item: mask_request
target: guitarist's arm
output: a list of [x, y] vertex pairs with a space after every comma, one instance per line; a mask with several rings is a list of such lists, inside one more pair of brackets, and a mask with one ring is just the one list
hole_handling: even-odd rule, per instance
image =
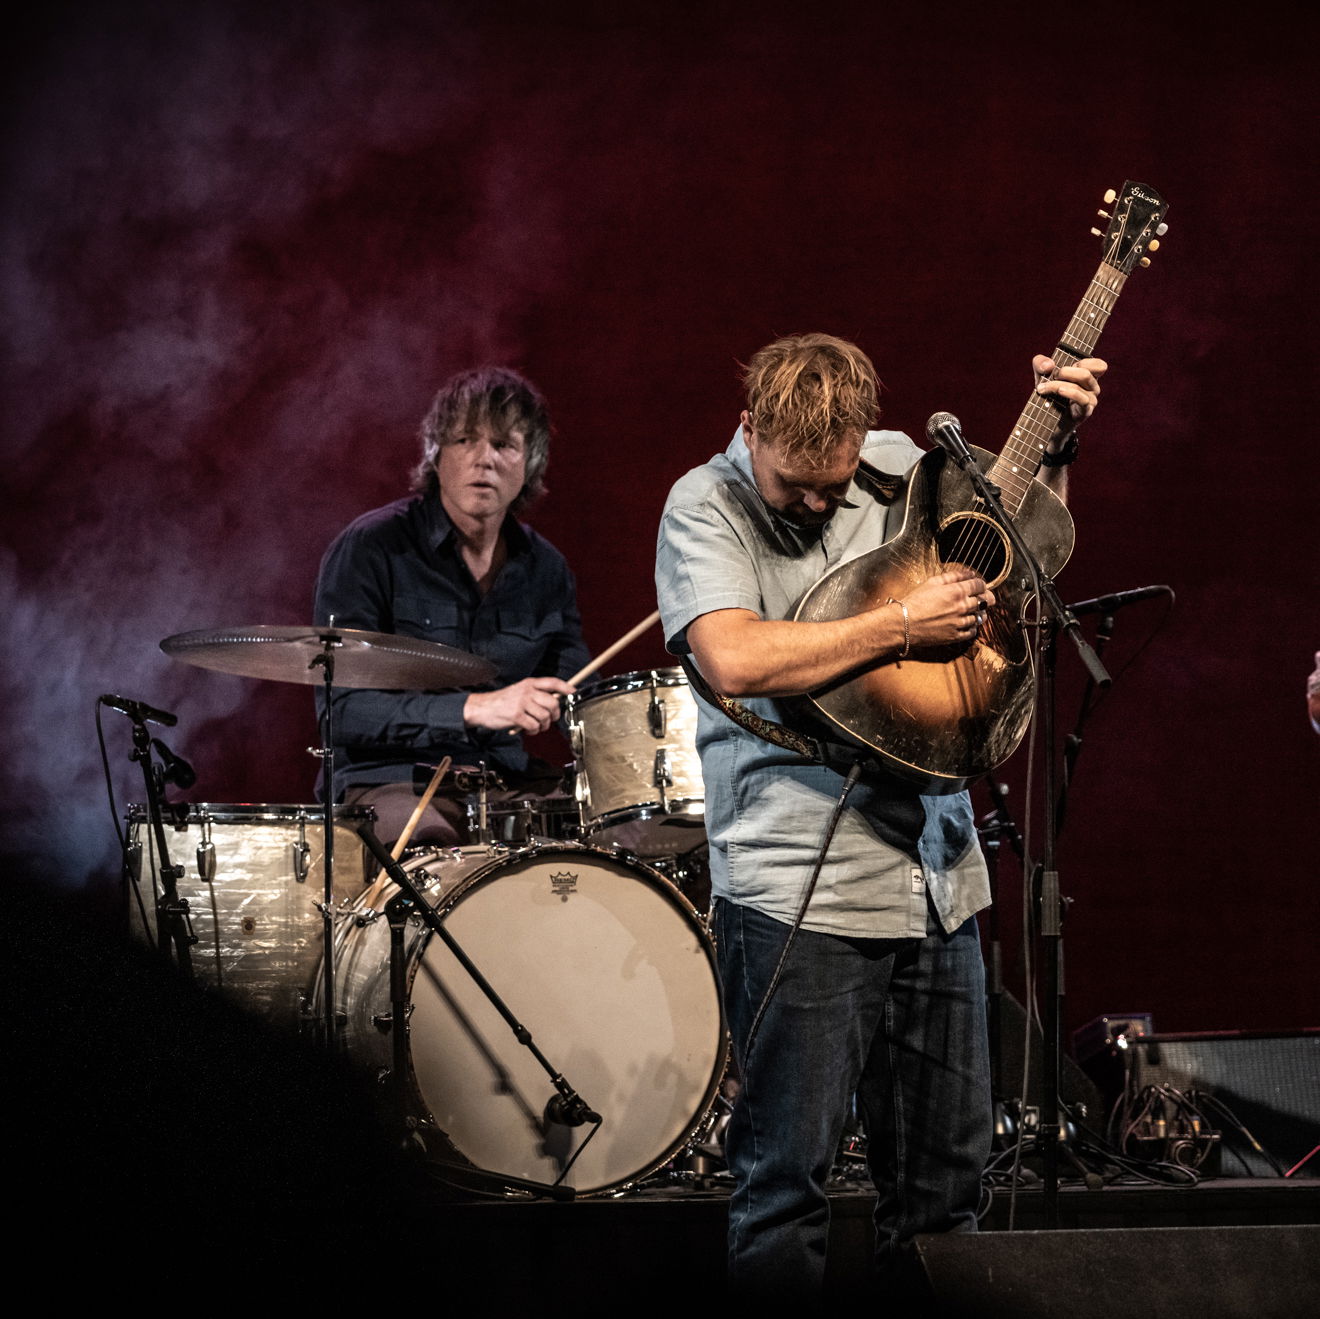
[[954, 568], [927, 579], [906, 595], [907, 625], [905, 634], [903, 610], [896, 602], [848, 618], [814, 622], [765, 620], [749, 609], [719, 609], [698, 617], [687, 627], [687, 640], [704, 676], [719, 692], [733, 697], [794, 695], [811, 691], [863, 665], [910, 650], [967, 642], [976, 633], [978, 610], [994, 602], [994, 594], [970, 569]]
[[[1101, 391], [1099, 381], [1107, 369], [1107, 363], [1097, 358], [1080, 359], [1075, 365], [1058, 368], [1052, 359], [1040, 354], [1032, 360], [1037, 379], [1036, 393], [1054, 398], [1060, 412], [1060, 428], [1047, 448], [1047, 452], [1056, 454], [1068, 435], [1094, 412]], [[1048, 487], [1062, 500], [1066, 501], [1068, 466], [1042, 466], [1036, 478]]]

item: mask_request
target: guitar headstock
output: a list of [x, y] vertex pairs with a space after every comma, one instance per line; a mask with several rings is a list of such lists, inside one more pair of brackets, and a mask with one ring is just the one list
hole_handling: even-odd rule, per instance
[[1153, 189], [1139, 183], [1126, 181], [1120, 193], [1109, 190], [1103, 199], [1113, 210], [1099, 210], [1098, 215], [1109, 222], [1106, 230], [1092, 228], [1092, 233], [1103, 238], [1105, 262], [1127, 276], [1137, 264], [1147, 267], [1150, 263], [1147, 253], [1156, 251], [1168, 226], [1162, 221], [1168, 207], [1163, 198]]

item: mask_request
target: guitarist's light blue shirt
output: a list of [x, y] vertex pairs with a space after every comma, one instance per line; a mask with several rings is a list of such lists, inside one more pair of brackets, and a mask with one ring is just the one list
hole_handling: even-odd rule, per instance
[[[824, 528], [803, 531], [776, 518], [755, 492], [748, 452], [740, 428], [726, 452], [681, 478], [669, 494], [657, 539], [657, 592], [667, 645], [674, 654], [690, 655], [685, 630], [700, 615], [726, 608], [748, 609], [769, 620], [790, 617], [800, 597], [829, 570], [882, 544], [899, 530], [901, 504], [887, 505], [855, 480], [847, 498]], [[853, 787], [802, 925], [820, 932], [885, 938], [926, 936], [928, 901], [947, 932], [990, 903], [988, 876], [976, 839], [972, 806], [966, 793], [930, 797], [894, 779]], [[794, 920], [843, 781], [841, 775], [758, 737], [700, 698], [697, 744], [703, 771], [713, 893], [790, 924]], [[899, 431], [868, 432], [862, 458], [885, 473], [904, 473], [922, 452]], [[742, 700], [747, 710], [778, 723], [789, 723], [789, 713], [771, 698]], [[766, 534], [766, 518], [773, 518], [776, 540]]]

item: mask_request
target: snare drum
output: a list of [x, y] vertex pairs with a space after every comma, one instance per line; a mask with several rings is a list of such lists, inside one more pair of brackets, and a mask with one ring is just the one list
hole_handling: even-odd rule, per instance
[[[195, 979], [275, 1024], [297, 1027], [313, 994], [312, 980], [323, 957], [323, 920], [316, 904], [324, 902], [324, 814], [321, 805], [190, 804], [167, 807], [165, 839], [171, 865], [185, 869], [176, 886], [180, 897], [187, 900], [192, 930], [198, 940], [189, 951]], [[130, 933], [154, 944], [156, 939], [155, 906], [160, 890], [160, 861], [145, 805], [130, 805], [127, 819], [132, 883], [128, 897]], [[370, 807], [334, 807], [334, 866], [332, 888], [337, 905], [360, 894], [377, 869], [353, 826], [376, 817]]]
[[[579, 836], [579, 808], [574, 798], [562, 797], [533, 797], [487, 802], [485, 807], [488, 833], [484, 841], [509, 847], [523, 847], [537, 840], [572, 841]], [[466, 806], [468, 828], [473, 838], [481, 841], [480, 801], [469, 799]]]
[[614, 843], [643, 858], [679, 856], [704, 842], [704, 788], [696, 746], [697, 708], [685, 674], [679, 667], [625, 674], [585, 688], [570, 700], [568, 722], [576, 764], [576, 791], [587, 841], [604, 845]]
[[[408, 997], [409, 1099], [431, 1157], [503, 1176], [571, 1186], [581, 1195], [607, 1193], [643, 1178], [683, 1148], [712, 1104], [724, 1071], [726, 1047], [712, 945], [691, 905], [656, 871], [616, 854], [569, 843], [509, 851], [486, 848], [423, 851], [403, 863], [412, 880], [445, 919], [445, 926], [552, 1065], [603, 1122], [587, 1144], [593, 1125], [567, 1126], [547, 1119], [547, 1104], [557, 1093], [547, 1074], [444, 944], [414, 915], [403, 940]], [[348, 1057], [384, 1076], [392, 1069], [389, 925], [376, 914], [398, 889], [385, 878], [358, 900], [359, 920], [344, 922], [336, 961], [347, 1015], [345, 1042]]]

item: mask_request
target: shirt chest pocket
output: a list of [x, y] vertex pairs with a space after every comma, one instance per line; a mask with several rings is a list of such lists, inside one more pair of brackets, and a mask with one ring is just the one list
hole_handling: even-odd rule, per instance
[[562, 628], [562, 615], [557, 611], [539, 614], [523, 608], [503, 607], [498, 612], [499, 646], [506, 671], [527, 677], [537, 668], [549, 641]]
[[399, 594], [394, 600], [395, 625], [397, 633], [464, 649], [469, 648], [468, 624], [458, 606], [448, 602], [431, 600], [418, 596]]

